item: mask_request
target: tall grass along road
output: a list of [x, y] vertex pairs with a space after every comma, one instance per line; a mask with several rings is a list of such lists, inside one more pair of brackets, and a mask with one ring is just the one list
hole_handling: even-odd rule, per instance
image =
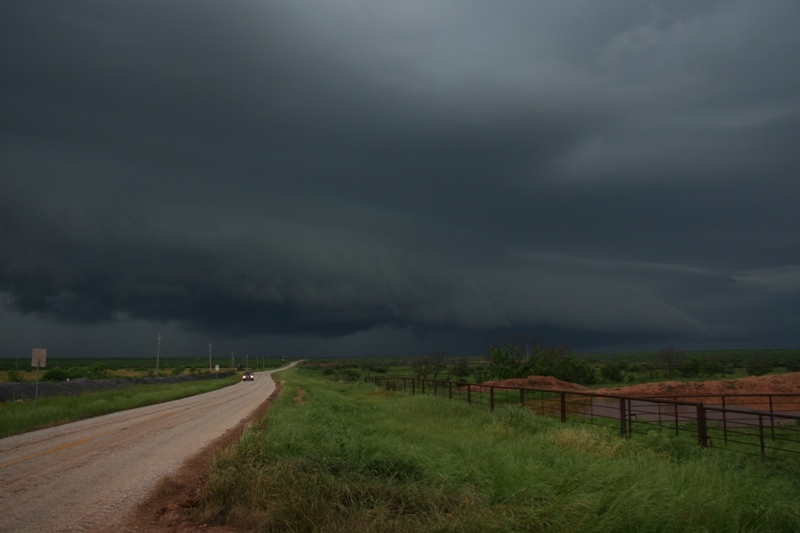
[[391, 532], [493, 532], [520, 531], [572, 533], [724, 531], [800, 532], [800, 466], [794, 461], [768, 462], [742, 455], [713, 452], [668, 431], [652, 431], [633, 439], [622, 439], [609, 429], [539, 416], [516, 406], [498, 407], [493, 414], [459, 402], [430, 396], [397, 394], [360, 382], [335, 382], [315, 371], [301, 370], [283, 373], [283, 391], [269, 410], [268, 423], [248, 426], [237, 444], [218, 453], [205, 486], [200, 490], [196, 524], [221, 525], [242, 531]]
[[0, 517], [0, 532], [19, 531], [84, 531], [111, 530], [124, 522], [125, 516], [163, 477], [179, 467], [183, 462], [240, 422], [268, 398], [276, 387], [270, 372], [257, 372], [255, 382], [245, 382], [208, 393], [156, 405], [110, 414], [0, 440], [0, 499], [2, 506]]

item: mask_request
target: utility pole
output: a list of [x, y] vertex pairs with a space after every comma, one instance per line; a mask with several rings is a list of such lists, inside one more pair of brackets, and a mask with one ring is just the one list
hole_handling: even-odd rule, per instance
[[212, 356], [211, 358], [212, 350], [212, 344], [210, 340], [208, 345], [209, 349], [209, 372], [211, 372], [212, 368]]
[[159, 375], [159, 370], [160, 350], [160, 346], [162, 337], [160, 331], [159, 334], [157, 338], [158, 343], [157, 346], [157, 354], [156, 373], [156, 377], [160, 376]]
[[245, 369], [249, 368], [249, 354], [246, 354], [245, 365]]
[[233, 370], [235, 369], [234, 360], [234, 353], [232, 350], [231, 355], [231, 369]]

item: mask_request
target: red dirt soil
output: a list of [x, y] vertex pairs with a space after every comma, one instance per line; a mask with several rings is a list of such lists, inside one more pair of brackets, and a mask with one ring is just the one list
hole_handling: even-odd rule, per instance
[[595, 392], [639, 396], [704, 394], [753, 394], [776, 393], [791, 393], [800, 394], [800, 372], [779, 375], [751, 376], [735, 379], [698, 382], [689, 382], [671, 381], [642, 384], [617, 388], [599, 389]]
[[773, 409], [779, 411], [800, 412], [800, 371], [781, 375], [751, 376], [735, 379], [698, 382], [687, 382], [671, 381], [643, 384], [611, 389], [600, 389], [596, 392], [632, 396], [678, 397], [677, 400], [713, 404], [722, 404], [721, 395], [726, 395], [725, 404], [749, 407], [764, 410], [770, 410], [769, 398], [765, 394], [788, 394], [793, 396], [773, 396]]
[[[536, 375], [525, 378], [515, 378], [499, 381], [486, 381], [482, 385], [487, 386], [491, 385], [518, 388], [530, 388], [546, 390], [569, 391], [589, 391], [590, 389], [581, 385], [563, 381], [551, 376], [534, 376]], [[476, 390], [483, 390], [483, 388], [476, 388]]]
[[[726, 405], [736, 405], [769, 410], [769, 400], [766, 394], [789, 394], [796, 395], [788, 398], [774, 397], [773, 402], [774, 410], [800, 412], [800, 371], [781, 375], [751, 376], [735, 379], [693, 382], [669, 381], [634, 385], [615, 388], [604, 388], [591, 391], [601, 394], [644, 397], [676, 398], [682, 401], [721, 404], [721, 395], [726, 395]], [[589, 391], [586, 387], [561, 381], [552, 377], [530, 376], [526, 378], [511, 379], [502, 381], [486, 382], [482, 385], [489, 385], [532, 388], [548, 390]], [[748, 396], [729, 397], [730, 395], [750, 395]]]

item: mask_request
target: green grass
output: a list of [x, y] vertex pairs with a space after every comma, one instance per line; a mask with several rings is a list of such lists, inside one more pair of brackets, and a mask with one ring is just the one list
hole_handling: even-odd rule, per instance
[[237, 374], [226, 378], [171, 384], [149, 385], [136, 385], [117, 390], [97, 392], [86, 392], [76, 396], [66, 396], [39, 398], [38, 405], [34, 410], [34, 400], [0, 403], [0, 438], [42, 428], [110, 413], [169, 401], [218, 389], [238, 382], [241, 378]]
[[800, 531], [800, 466], [797, 462], [765, 463], [747, 457], [704, 450], [692, 442], [655, 431], [626, 440], [605, 429], [536, 416], [511, 406], [492, 414], [456, 401], [386, 392], [366, 383], [338, 383], [302, 372], [286, 371], [283, 391], [265, 420], [248, 428], [238, 444], [218, 455], [201, 494], [202, 507], [196, 519], [211, 523], [230, 523], [246, 530], [275, 531]]

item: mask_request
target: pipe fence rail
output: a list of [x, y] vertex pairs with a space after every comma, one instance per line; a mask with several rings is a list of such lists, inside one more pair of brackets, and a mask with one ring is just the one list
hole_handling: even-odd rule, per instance
[[763, 394], [700, 394], [636, 397], [578, 391], [535, 389], [407, 377], [367, 376], [365, 380], [390, 391], [432, 395], [460, 401], [492, 411], [503, 406], [518, 406], [539, 415], [615, 428], [625, 437], [655, 429], [693, 436], [698, 445], [759, 456], [764, 459], [800, 458], [800, 394], [785, 393]]

